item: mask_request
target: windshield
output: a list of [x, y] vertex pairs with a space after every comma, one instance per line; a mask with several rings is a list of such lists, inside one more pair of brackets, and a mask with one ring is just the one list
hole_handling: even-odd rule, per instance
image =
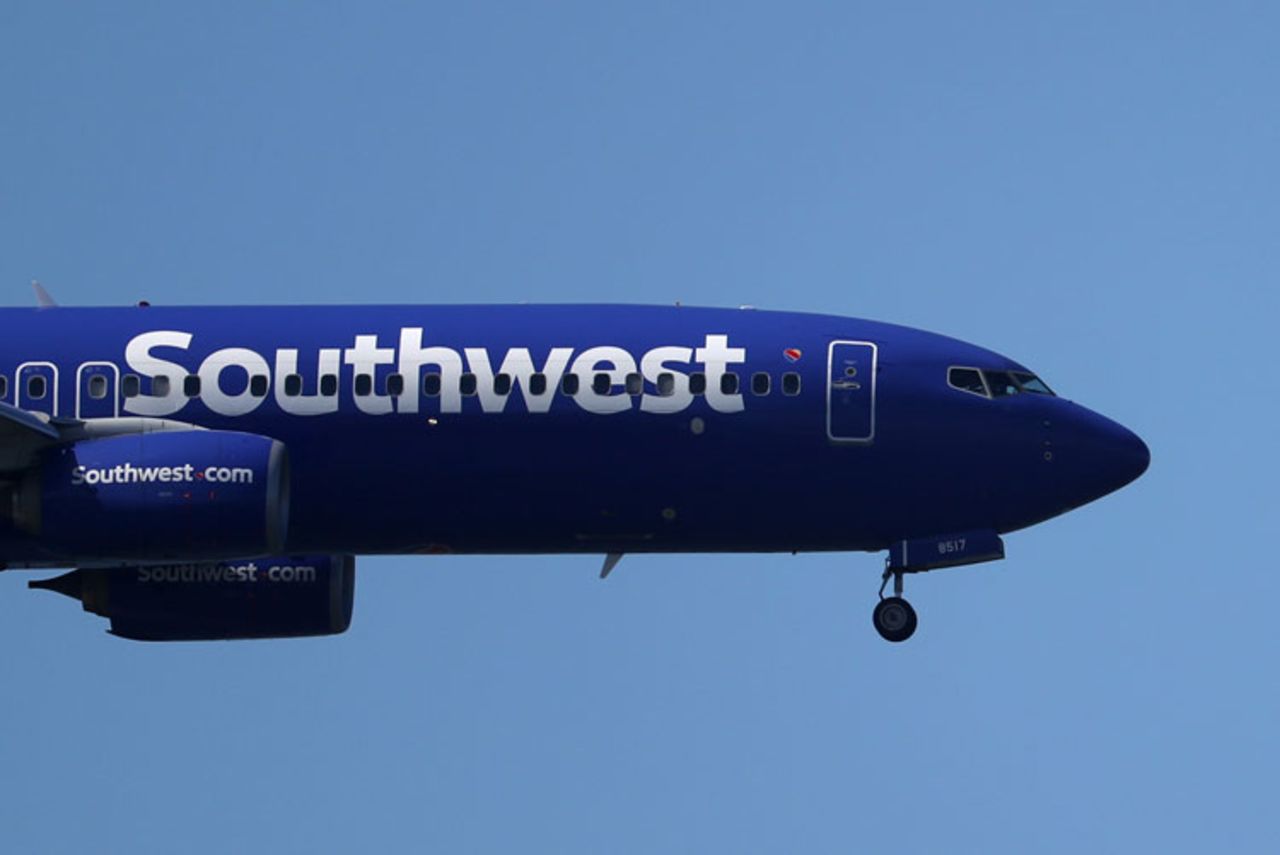
[[1012, 375], [1023, 391], [1030, 393], [1037, 394], [1054, 395], [1053, 391], [1039, 378], [1034, 375], [1027, 373], [1016, 372]]
[[1047, 395], [1055, 395], [1052, 391], [1044, 382], [1034, 375], [1026, 372], [984, 371], [984, 375], [991, 392], [992, 397], [1003, 397], [1023, 393]]

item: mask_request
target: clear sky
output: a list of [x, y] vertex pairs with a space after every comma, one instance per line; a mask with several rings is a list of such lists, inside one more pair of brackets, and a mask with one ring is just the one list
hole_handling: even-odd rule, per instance
[[363, 559], [352, 631], [335, 639], [161, 646], [120, 642], [65, 598], [23, 590], [28, 573], [0, 573], [0, 849], [13, 852], [924, 852], [1277, 851], [1277, 541], [1275, 336], [1280, 226], [1280, 11], [1268, 3], [877, 4], [35, 3], [7, 0], [0, 12], [0, 300], [26, 306], [36, 277], [65, 304], [331, 302], [634, 301], [818, 310], [901, 322], [967, 338], [1026, 362], [1063, 393], [1136, 429], [1153, 449], [1150, 473], [1120, 494], [1009, 539], [1006, 562], [909, 578], [922, 628], [907, 645], [885, 645], [870, 625], [880, 556], [630, 557], [602, 584], [596, 557]]

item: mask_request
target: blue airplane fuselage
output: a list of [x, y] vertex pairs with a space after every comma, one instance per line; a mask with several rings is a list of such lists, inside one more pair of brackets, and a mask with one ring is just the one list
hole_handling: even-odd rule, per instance
[[[285, 550], [360, 554], [881, 550], [898, 540], [970, 531], [1008, 532], [1035, 524], [1114, 490], [1137, 477], [1147, 465], [1147, 448], [1127, 429], [1029, 382], [1017, 395], [992, 391], [993, 377], [1031, 375], [1024, 366], [988, 350], [916, 329], [844, 317], [766, 311], [637, 306], [512, 306], [259, 307], [2, 310], [8, 336], [0, 345], [0, 400], [58, 420], [154, 419], [271, 437], [288, 448], [290, 495]], [[0, 551], [10, 563], [55, 563], [64, 555], [19, 525], [0, 523]], [[954, 367], [988, 372], [984, 387], [956, 388]]]

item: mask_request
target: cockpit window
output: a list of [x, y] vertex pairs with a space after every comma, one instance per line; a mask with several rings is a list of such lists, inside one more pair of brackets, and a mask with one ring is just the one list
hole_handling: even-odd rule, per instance
[[1015, 395], [1021, 391], [1010, 373], [998, 371], [985, 371], [985, 377], [990, 387], [991, 395], [996, 398]]
[[1018, 383], [1022, 391], [1034, 394], [1054, 395], [1053, 391], [1039, 378], [1030, 373], [1013, 373], [1014, 378]]
[[993, 397], [1002, 397], [1024, 393], [1048, 395], [1054, 395], [1051, 389], [1036, 376], [1025, 372], [986, 371], [983, 372]]
[[952, 367], [948, 373], [948, 381], [950, 386], [959, 390], [972, 393], [984, 397], [989, 397], [980, 371], [976, 368]]

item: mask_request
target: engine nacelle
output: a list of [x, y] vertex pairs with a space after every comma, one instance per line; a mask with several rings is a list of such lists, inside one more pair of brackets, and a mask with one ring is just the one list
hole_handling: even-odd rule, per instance
[[24, 482], [15, 504], [15, 523], [57, 554], [73, 560], [206, 560], [270, 554], [283, 548], [288, 519], [289, 477], [286, 448], [280, 442], [263, 436], [229, 431], [192, 430], [135, 434], [89, 440], [50, 449]]
[[52, 579], [28, 582], [30, 588], [53, 590], [81, 601], [85, 610], [110, 619], [110, 632], [120, 637], [146, 641], [219, 640], [313, 636], [339, 634], [349, 627], [353, 609], [355, 557], [347, 555], [283, 556], [243, 561], [152, 565], [115, 568], [81, 568]]

